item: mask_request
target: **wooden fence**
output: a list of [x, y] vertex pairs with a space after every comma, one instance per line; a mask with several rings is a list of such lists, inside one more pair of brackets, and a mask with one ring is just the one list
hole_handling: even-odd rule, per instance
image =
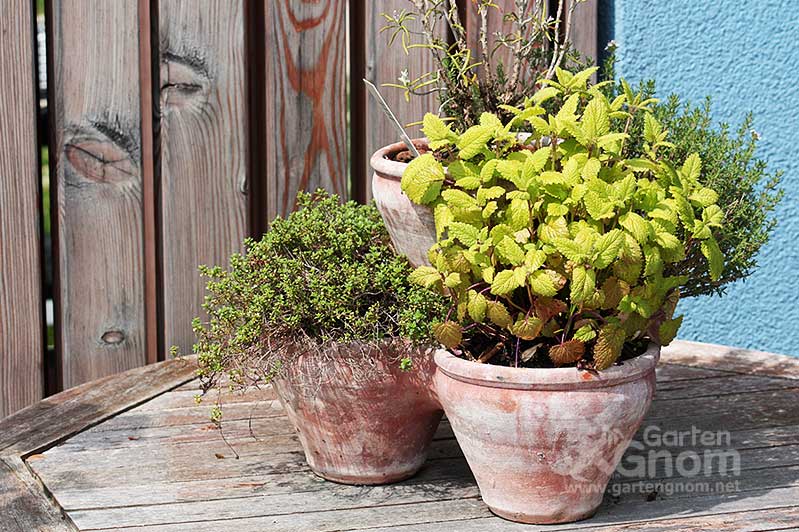
[[[418, 73], [430, 65], [430, 58], [418, 50], [406, 56], [400, 47], [388, 48], [379, 13], [409, 7], [408, 0], [268, 0], [48, 0], [46, 8], [48, 89], [46, 134], [36, 133], [40, 117], [35, 30], [35, 3], [29, 0], [9, 0], [0, 13], [0, 361], [0, 418], [42, 398], [46, 394], [126, 369], [163, 359], [168, 346], [192, 347], [191, 318], [199, 314], [204, 290], [196, 265], [224, 263], [246, 236], [261, 234], [272, 217], [290, 212], [297, 190], [322, 187], [364, 202], [369, 199], [367, 156], [396, 137], [376, 105], [367, 99], [360, 79], [364, 76], [379, 85], [396, 79], [402, 67]], [[597, 56], [595, 0], [578, 6], [575, 43], [589, 56]], [[435, 106], [430, 98], [405, 103], [399, 91], [385, 90], [387, 99], [405, 124]], [[43, 214], [48, 208], [51, 214], [53, 284], [45, 283]], [[54, 301], [55, 345], [48, 355], [43, 299], [51, 291]], [[40, 149], [49, 146], [50, 204], [42, 206]], [[470, 21], [470, 0], [460, 6]], [[512, 6], [513, 0], [497, 0], [500, 5]]]

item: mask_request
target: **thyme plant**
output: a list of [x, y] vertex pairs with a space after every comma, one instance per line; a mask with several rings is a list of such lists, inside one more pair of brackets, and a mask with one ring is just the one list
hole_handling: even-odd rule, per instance
[[[675, 163], [675, 147], [668, 139], [669, 133], [650, 111], [656, 101], [622, 83], [622, 93], [609, 101], [601, 89], [608, 83], [591, 86], [588, 82], [596, 67], [574, 74], [557, 67], [555, 80], [543, 80], [544, 87], [519, 107], [502, 106], [512, 118], [504, 122], [495, 114], [483, 113], [478, 123], [459, 135], [433, 113], [424, 117], [424, 132], [439, 157], [429, 152], [411, 161], [402, 178], [402, 188], [411, 200], [433, 208], [438, 242], [430, 249], [431, 266], [418, 268], [411, 276], [414, 282], [448, 295], [452, 303], [446, 319], [435, 328], [436, 338], [447, 347], [476, 360], [519, 365], [575, 364], [600, 370], [611, 367], [622, 354], [626, 344], [643, 346], [648, 339], [666, 346], [675, 336], [683, 318], [674, 316], [681, 289], [689, 280], [679, 265], [696, 250], [702, 257], [701, 268], [714, 283], [720, 279], [725, 261], [717, 240], [724, 219], [717, 192], [704, 184], [702, 159], [694, 152]], [[625, 145], [638, 142], [640, 157], [625, 157]], [[640, 133], [632, 129], [637, 119], [644, 124]]]
[[[268, 382], [287, 368], [301, 355], [309, 355], [343, 364], [364, 364], [357, 354], [377, 344], [382, 347], [394, 340], [404, 345], [406, 340], [422, 345], [431, 338], [431, 323], [444, 314], [445, 306], [441, 297], [410, 283], [408, 279], [411, 268], [406, 259], [395, 254], [379, 213], [374, 206], [340, 202], [338, 197], [320, 190], [313, 194], [299, 193], [298, 209], [285, 219], [277, 218], [260, 241], [247, 239], [245, 253], [232, 255], [229, 270], [218, 267], [201, 267], [202, 274], [209, 278], [204, 306], [208, 320], [194, 319], [194, 330], [198, 339], [193, 351], [199, 355], [200, 376], [205, 390], [218, 384], [225, 375], [235, 388]], [[406, 344], [401, 365], [407, 369], [411, 365]]]
[[[502, 120], [509, 118], [505, 105], [518, 106], [534, 91], [538, 78], [551, 79], [560, 65], [580, 59], [570, 45], [574, 9], [582, 0], [571, 1], [559, 0], [551, 12], [547, 0], [514, 0], [512, 9], [505, 12], [492, 0], [471, 0], [478, 22], [476, 44], [471, 45], [456, 2], [452, 0], [411, 0], [413, 9], [381, 14], [387, 23], [380, 32], [387, 32], [391, 45], [399, 40], [407, 54], [411, 49], [419, 48], [429, 51], [434, 59], [434, 70], [411, 75], [406, 69], [402, 72], [396, 84], [388, 84], [403, 90], [406, 97], [436, 93], [440, 102], [439, 113], [453, 120], [455, 131], [462, 131], [476, 123], [483, 112], [495, 113]], [[488, 34], [489, 17], [503, 19], [503, 29]]]

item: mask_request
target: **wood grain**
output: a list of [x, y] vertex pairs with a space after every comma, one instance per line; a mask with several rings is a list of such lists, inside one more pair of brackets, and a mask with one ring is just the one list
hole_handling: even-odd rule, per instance
[[123, 410], [132, 407], [194, 378], [197, 369], [195, 357], [167, 361], [134, 369], [78, 386], [47, 398], [16, 413], [0, 422], [0, 454], [26, 455], [43, 450]]
[[[576, 5], [572, 14], [572, 24], [571, 41], [573, 46], [580, 54], [585, 59], [594, 64], [599, 57], [598, 19], [599, 11], [598, 0], [587, 0]], [[566, 9], [568, 10], [569, 4], [576, 0], [567, 0]]]
[[242, 242], [247, 233], [248, 144], [246, 59], [243, 0], [161, 0], [159, 6], [160, 41], [161, 187], [161, 225], [163, 322], [165, 346], [177, 345], [184, 352], [190, 352], [194, 339], [191, 323], [193, 317], [202, 315], [205, 280], [200, 277], [196, 267], [201, 264], [227, 266], [229, 254], [242, 250]]
[[[396, 83], [401, 71], [407, 69], [409, 78], [413, 79], [436, 68], [432, 55], [429, 50], [421, 48], [411, 48], [406, 55], [399, 37], [393, 45], [389, 45], [390, 32], [380, 32], [387, 22], [380, 14], [409, 9], [413, 6], [406, 0], [385, 0], [380, 2], [366, 2], [363, 8], [365, 12], [365, 70], [364, 77], [376, 85], [392, 110], [411, 138], [416, 138], [422, 136], [420, 125], [408, 126], [412, 123], [420, 122], [426, 112], [436, 113], [438, 108], [438, 98], [436, 94], [421, 96], [412, 96], [406, 101], [402, 90], [381, 85], [388, 83]], [[353, 161], [353, 164], [362, 164], [366, 166], [367, 183], [371, 183], [372, 173], [368, 158], [380, 148], [400, 140], [396, 130], [392, 127], [374, 98], [367, 94], [366, 101], [363, 128], [365, 132], [366, 157], [364, 161]], [[420, 27], [419, 22], [408, 22], [409, 28], [416, 29]], [[366, 186], [367, 199], [371, 199], [371, 186]], [[412, 38], [412, 44], [421, 42], [417, 36]], [[360, 83], [360, 79], [353, 79], [353, 83]]]
[[78, 530], [45, 492], [40, 482], [34, 476], [21, 459], [15, 456], [4, 457], [0, 455], [0, 529], [4, 532], [69, 532]]
[[268, 3], [265, 11], [266, 85], [263, 89], [266, 96], [266, 156], [267, 206], [265, 216], [270, 220], [276, 215], [286, 215], [294, 208], [297, 190], [314, 190], [321, 187], [346, 197], [348, 162], [346, 107], [346, 4], [345, 0], [308, 1], [276, 0]]
[[144, 364], [146, 360], [145, 300], [142, 173], [138, 6], [136, 0], [103, 1], [99, 0], [51, 0], [52, 61], [53, 67], [50, 108], [54, 139], [49, 161], [56, 166], [57, 202], [54, 237], [58, 265], [56, 295], [57, 350], [62, 358], [63, 384], [65, 388]]
[[3, 248], [0, 258], [0, 419], [40, 399], [43, 393], [43, 362], [44, 358], [40, 218], [41, 205], [36, 132], [36, 116], [32, 8], [30, 2], [16, 2], [0, 11], [0, 140], [0, 238]]

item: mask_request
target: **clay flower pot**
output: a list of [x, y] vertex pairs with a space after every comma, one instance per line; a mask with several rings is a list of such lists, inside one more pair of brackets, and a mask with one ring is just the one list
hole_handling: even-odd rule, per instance
[[377, 207], [385, 223], [395, 249], [399, 254], [407, 256], [412, 266], [429, 265], [427, 254], [428, 250], [436, 241], [435, 225], [432, 212], [428, 207], [414, 204], [401, 190], [401, 177], [408, 164], [392, 160], [393, 155], [407, 149], [404, 143], [400, 142], [382, 148], [373, 154], [370, 163], [374, 171], [372, 182], [372, 192]]
[[539, 524], [570, 522], [590, 517], [601, 503], [608, 481], [648, 410], [655, 388], [655, 367], [660, 355], [660, 348], [652, 344], [644, 354], [597, 374], [572, 368], [546, 369], [510, 368], [477, 363], [458, 358], [444, 350], [436, 351], [435, 358], [438, 369], [435, 378], [437, 393], [459, 444], [477, 481], [483, 500], [495, 514], [514, 521]]
[[[302, 355], [274, 385], [289, 419], [297, 432], [309, 465], [316, 474], [326, 479], [347, 484], [384, 484], [403, 480], [415, 474], [424, 463], [431, 441], [443, 414], [431, 391], [435, 367], [431, 350], [417, 352], [413, 357], [413, 369], [403, 372], [390, 347], [386, 345], [383, 353], [380, 348], [369, 348], [350, 364], [340, 360], [352, 353], [333, 354], [321, 360], [319, 356]], [[355, 349], [344, 344], [340, 349]]]

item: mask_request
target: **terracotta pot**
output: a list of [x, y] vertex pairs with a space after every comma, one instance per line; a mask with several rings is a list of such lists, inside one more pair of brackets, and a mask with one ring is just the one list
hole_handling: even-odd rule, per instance
[[376, 205], [382, 216], [396, 251], [400, 254], [407, 256], [412, 266], [429, 265], [427, 251], [436, 242], [435, 225], [431, 210], [427, 207], [414, 204], [402, 191], [400, 181], [407, 164], [391, 160], [390, 156], [406, 149], [404, 143], [400, 142], [385, 147], [374, 153], [370, 162], [374, 172], [372, 180], [372, 191]]
[[[308, 464], [316, 474], [326, 479], [347, 484], [382, 484], [400, 481], [414, 475], [424, 463], [429, 447], [442, 415], [442, 411], [431, 391], [435, 367], [432, 350], [414, 353], [412, 370], [403, 372], [388, 345], [383, 349], [370, 348], [365, 354], [366, 358], [345, 363], [340, 360], [353, 353], [332, 354], [328, 357], [303, 355], [294, 363], [284, 376], [274, 382], [279, 397], [300, 439]], [[353, 349], [345, 344], [342, 349]]]
[[438, 369], [435, 378], [437, 393], [459, 444], [477, 481], [483, 500], [495, 514], [514, 521], [539, 524], [570, 522], [590, 517], [600, 504], [608, 482], [648, 409], [655, 390], [655, 367], [660, 355], [660, 347], [651, 345], [643, 355], [597, 374], [572, 368], [546, 369], [510, 368], [477, 363], [458, 358], [446, 351], [438, 350], [434, 356]]

